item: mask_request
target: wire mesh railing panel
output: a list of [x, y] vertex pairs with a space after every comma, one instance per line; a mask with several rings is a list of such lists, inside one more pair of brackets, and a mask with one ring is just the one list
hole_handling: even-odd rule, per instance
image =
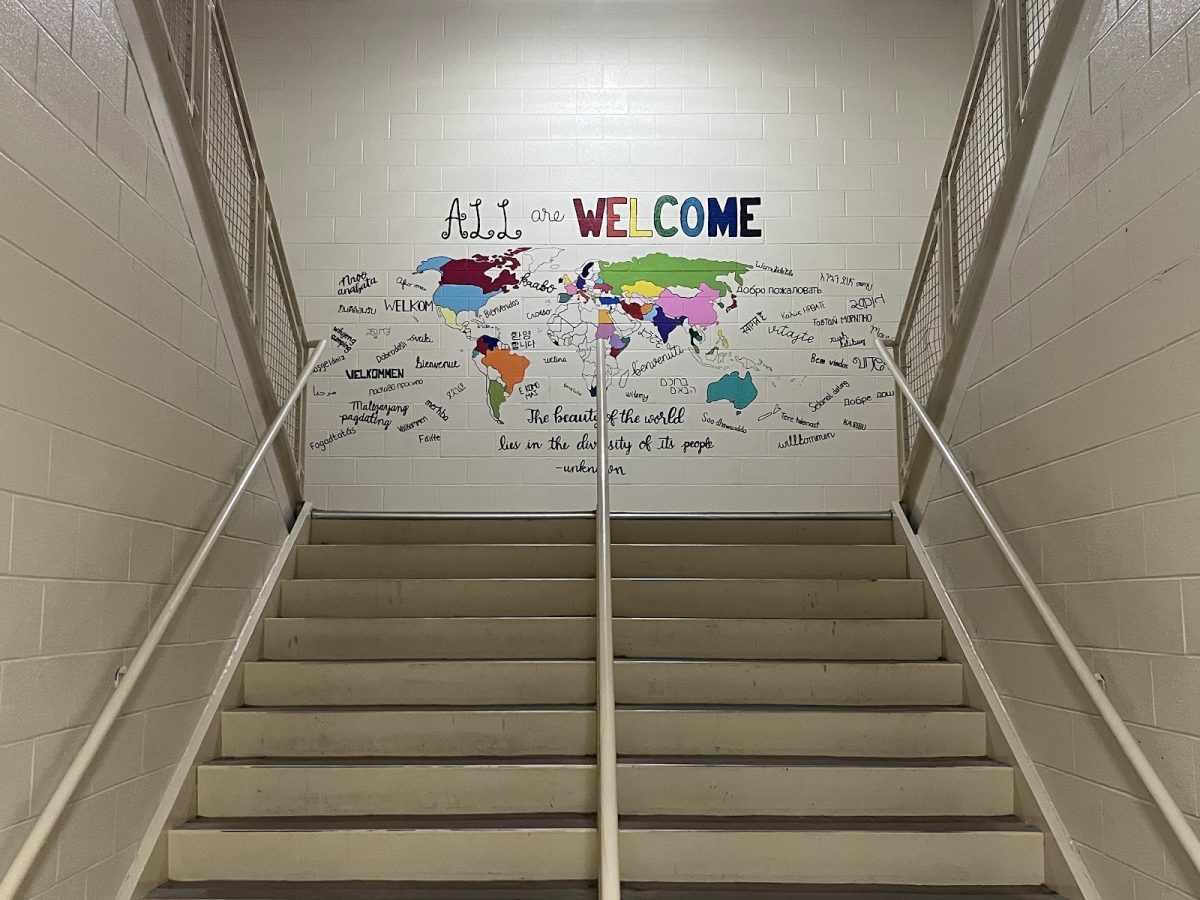
[[[269, 243], [266, 256], [265, 280], [260, 313], [260, 344], [263, 359], [276, 399], [281, 406], [293, 389], [297, 371], [303, 363], [305, 354], [304, 337], [298, 327], [288, 295], [283, 260], [275, 245]], [[289, 446], [299, 461], [298, 447], [302, 437], [299, 433], [299, 407], [294, 405], [284, 427]]]
[[205, 120], [205, 139], [208, 167], [241, 278], [249, 297], [253, 294], [257, 188], [254, 152], [246, 135], [237, 95], [223, 45], [214, 19], [210, 41], [208, 88], [208, 114]]
[[160, 6], [168, 34], [171, 51], [188, 94], [191, 95], [191, 78], [195, 5], [194, 0], [161, 0]]
[[1019, 8], [1023, 85], [1028, 84], [1029, 77], [1039, 57], [1042, 46], [1049, 29], [1050, 20], [1057, 0], [1019, 0]]
[[987, 50], [983, 59], [973, 101], [969, 107], [961, 144], [950, 178], [950, 199], [953, 227], [955, 289], [961, 292], [973, 265], [997, 188], [1003, 175], [1008, 153], [1008, 130], [1003, 59], [998, 21], [992, 26]]
[[[244, 292], [239, 300], [252, 324], [260, 368], [255, 364], [254, 381], [270, 392], [278, 408], [289, 398], [307, 358], [307, 341], [265, 184], [260, 176], [262, 170], [221, 9], [217, 0], [158, 0], [163, 39], [168, 43], [181, 74], [195, 129], [195, 151], [202, 155], [228, 244], [217, 255], [225, 279], [235, 272]], [[297, 479], [302, 475], [304, 441], [302, 433], [305, 402], [303, 396], [288, 415], [283, 431], [294, 461]]]
[[[914, 394], [923, 407], [927, 402], [944, 357], [945, 333], [945, 296], [940, 261], [940, 234], [935, 230], [924, 258], [919, 287], [915, 297], [911, 320], [900, 338], [900, 359]], [[919, 420], [910, 404], [905, 403], [903, 440], [906, 457], [911, 450], [920, 430]]]

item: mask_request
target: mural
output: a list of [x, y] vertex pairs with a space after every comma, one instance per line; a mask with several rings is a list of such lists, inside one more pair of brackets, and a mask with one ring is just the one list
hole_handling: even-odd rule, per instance
[[[591, 484], [594, 479], [594, 398], [598, 377], [608, 379], [613, 477], [634, 484], [657, 477], [641, 461], [713, 457], [766, 460], [811, 455], [888, 459], [892, 451], [893, 393], [871, 338], [891, 334], [889, 301], [869, 277], [843, 272], [797, 272], [758, 258], [767, 248], [740, 239], [762, 236], [753, 216], [759, 198], [604, 198], [536, 211], [518, 224], [503, 199], [486, 228], [480, 201], [452, 201], [441, 235], [447, 252], [417, 252], [411, 270], [346, 272], [337, 279], [336, 310], [308, 311], [310, 321], [331, 320], [332, 350], [321, 362], [311, 390], [309, 456], [481, 458], [520, 460], [507, 470], [529, 484]], [[563, 235], [558, 247], [527, 240], [539, 225]], [[597, 371], [596, 341], [606, 345], [603, 372]], [[613, 233], [626, 240], [593, 245], [591, 239]], [[630, 239], [653, 236], [653, 245]]]

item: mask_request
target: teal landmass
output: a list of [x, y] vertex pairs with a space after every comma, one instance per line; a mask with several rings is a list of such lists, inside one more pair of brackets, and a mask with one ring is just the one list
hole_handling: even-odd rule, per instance
[[758, 396], [758, 391], [752, 379], [751, 373], [747, 371], [743, 377], [736, 372], [729, 373], [708, 385], [706, 399], [708, 403], [712, 403], [724, 400], [730, 402], [739, 414], [753, 402]]

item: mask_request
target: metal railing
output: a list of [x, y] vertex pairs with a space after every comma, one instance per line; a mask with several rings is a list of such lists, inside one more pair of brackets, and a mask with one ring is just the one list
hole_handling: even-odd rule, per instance
[[597, 374], [596, 380], [597, 449], [596, 560], [597, 600], [596, 614], [597, 760], [598, 784], [597, 812], [599, 900], [620, 900], [619, 839], [615, 721], [614, 657], [613, 645], [611, 552], [611, 516], [609, 490], [606, 379], [607, 342], [598, 339], [596, 349]]
[[323, 339], [313, 349], [280, 410], [259, 442], [245, 469], [232, 488], [221, 508], [114, 691], [105, 704], [81, 746], [18, 850], [8, 870], [0, 882], [0, 900], [14, 900], [99, 752], [178, 612], [252, 478], [305, 390], [309, 378], [326, 345]]
[[[208, 174], [212, 195], [222, 221], [245, 310], [253, 327], [254, 339], [274, 401], [280, 408], [305, 359], [306, 336], [250, 120], [223, 14], [218, 0], [149, 0], [157, 12], [166, 45], [185, 96], [198, 148]], [[300, 481], [304, 457], [304, 403], [302, 399], [285, 423], [284, 433]]]
[[1072, 672], [1091, 701], [1123, 754], [1163, 816], [1196, 871], [1200, 874], [1200, 841], [1181, 809], [1168, 790], [1082, 656], [980, 495], [958, 458], [938, 431], [936, 426], [899, 367], [890, 350], [894, 343], [875, 338], [875, 344], [899, 391], [907, 401], [918, 423], [946, 463], [994, 542], [1056, 644], [1066, 658]]
[[[1078, 8], [1077, 0], [992, 0], [982, 29], [972, 69], [934, 201], [922, 248], [895, 336], [898, 362], [920, 403], [927, 404], [938, 388], [964, 308], [964, 299], [978, 304], [977, 290], [972, 280], [980, 253], [993, 225], [992, 213], [1013, 156], [1014, 142], [1025, 121], [1025, 100], [1046, 40], [1056, 24], [1061, 7]], [[899, 415], [902, 489], [907, 478], [921, 429], [912, 410]]]

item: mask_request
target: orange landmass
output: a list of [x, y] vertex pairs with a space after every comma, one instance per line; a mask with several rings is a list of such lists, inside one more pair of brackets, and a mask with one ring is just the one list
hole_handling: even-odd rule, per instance
[[521, 383], [524, 379], [526, 371], [530, 364], [528, 359], [507, 349], [496, 348], [489, 351], [484, 355], [483, 360], [484, 365], [492, 368], [498, 372], [505, 386], [507, 394], [511, 394], [517, 384]]

